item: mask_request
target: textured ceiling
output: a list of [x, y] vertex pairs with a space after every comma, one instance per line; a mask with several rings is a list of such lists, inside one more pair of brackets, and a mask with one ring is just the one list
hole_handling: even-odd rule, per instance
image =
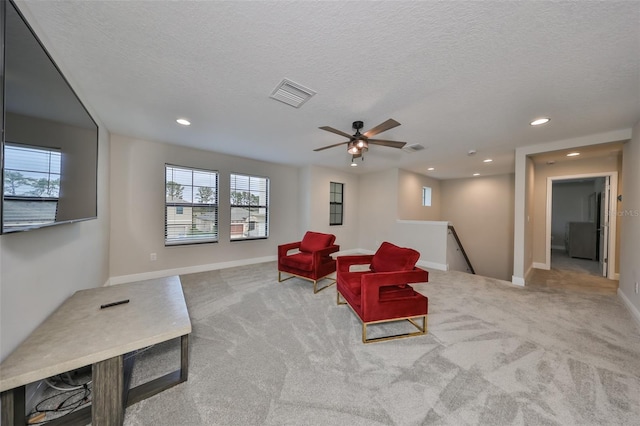
[[[293, 165], [315, 164], [361, 173], [388, 167], [400, 167], [441, 178], [512, 172], [515, 147], [628, 128], [640, 119], [640, 1], [575, 2], [345, 2], [35, 1], [17, 2], [34, 20], [39, 33], [81, 94], [110, 132]], [[428, 149], [413, 153], [380, 146], [371, 147], [360, 167], [350, 168], [345, 146], [314, 153], [315, 148], [343, 141], [341, 136], [319, 130], [318, 126], [331, 126], [351, 134], [351, 122], [362, 119], [365, 131], [390, 117], [403, 124], [378, 136], [382, 138], [422, 144]], [[298, 110], [269, 98], [270, 93], [284, 77], [313, 89], [318, 93]], [[548, 125], [534, 128], [527, 123], [543, 115], [552, 119]], [[194, 123], [188, 129], [174, 124], [177, 117], [186, 117]], [[495, 159], [491, 164], [481, 163], [486, 156]], [[477, 150], [476, 156], [466, 156], [470, 149]]]

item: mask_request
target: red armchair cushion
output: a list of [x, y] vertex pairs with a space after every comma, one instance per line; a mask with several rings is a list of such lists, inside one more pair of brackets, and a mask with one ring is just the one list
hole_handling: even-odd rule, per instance
[[420, 256], [419, 252], [410, 248], [399, 247], [388, 242], [383, 242], [374, 255], [370, 266], [372, 271], [377, 272], [388, 272], [413, 270]]
[[414, 289], [410, 286], [385, 286], [380, 288], [379, 293], [379, 299], [381, 302], [388, 301], [396, 301], [405, 298], [412, 298], [417, 294]]
[[301, 242], [299, 251], [304, 252], [314, 252], [330, 246], [335, 242], [335, 236], [331, 234], [318, 233], [311, 231], [307, 231], [304, 236]]
[[281, 258], [280, 261], [281, 264], [293, 268], [305, 271], [313, 271], [313, 254], [300, 252]]
[[345, 272], [341, 273], [341, 279], [343, 286], [347, 288], [351, 294], [359, 300], [361, 292], [361, 285], [362, 275], [366, 273], [370, 273], [370, 271], [358, 271], [354, 272]]

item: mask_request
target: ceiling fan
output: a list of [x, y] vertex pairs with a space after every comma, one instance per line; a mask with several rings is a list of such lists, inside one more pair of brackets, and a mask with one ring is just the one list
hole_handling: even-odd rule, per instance
[[320, 151], [345, 144], [349, 145], [348, 146], [347, 152], [352, 155], [354, 159], [362, 156], [364, 152], [368, 150], [369, 144], [378, 145], [396, 148], [402, 148], [407, 142], [402, 142], [379, 139], [369, 139], [372, 137], [387, 130], [391, 129], [400, 125], [400, 123], [392, 119], [389, 119], [373, 128], [363, 133], [359, 133], [363, 126], [363, 121], [354, 121], [352, 125], [356, 132], [353, 136], [346, 133], [328, 126], [323, 126], [318, 128], [346, 137], [350, 140], [316, 149], [313, 151]]

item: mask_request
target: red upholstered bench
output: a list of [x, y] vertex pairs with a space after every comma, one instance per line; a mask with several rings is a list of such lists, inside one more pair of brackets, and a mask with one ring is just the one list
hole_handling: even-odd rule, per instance
[[[408, 284], [428, 281], [428, 272], [415, 266], [420, 256], [416, 250], [397, 246], [385, 241], [373, 255], [338, 256], [337, 261], [337, 304], [348, 304], [362, 322], [362, 339], [364, 343], [426, 334], [427, 330], [428, 298], [417, 292]], [[367, 325], [382, 323], [407, 319], [418, 330], [417, 332], [374, 338], [367, 338]], [[370, 265], [368, 270], [350, 270], [353, 265]], [[422, 326], [417, 322], [422, 317]], [[340, 301], [341, 295], [345, 302]]]

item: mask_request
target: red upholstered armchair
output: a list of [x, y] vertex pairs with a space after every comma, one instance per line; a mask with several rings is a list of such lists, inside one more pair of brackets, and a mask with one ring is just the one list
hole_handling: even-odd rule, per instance
[[[362, 322], [362, 339], [363, 343], [427, 334], [428, 297], [416, 292], [408, 283], [428, 282], [428, 272], [415, 266], [420, 256], [418, 252], [412, 249], [399, 247], [384, 241], [374, 255], [338, 256], [337, 261], [337, 303], [349, 305]], [[389, 322], [407, 320], [419, 331], [415, 332], [367, 339], [367, 325]], [[353, 265], [369, 265], [369, 269], [363, 270], [350, 270]], [[422, 327], [414, 320], [422, 318]], [[344, 298], [345, 302], [340, 302], [340, 295]]]
[[[280, 245], [278, 247], [278, 281], [281, 282], [294, 277], [294, 276], [312, 281], [314, 294], [336, 283], [332, 278], [330, 283], [324, 287], [317, 289], [317, 282], [328, 277], [327, 276], [336, 271], [336, 261], [330, 255], [340, 250], [340, 246], [334, 244], [336, 235], [307, 231], [301, 241]], [[282, 272], [293, 275], [287, 278], [282, 279]], [[296, 252], [289, 254], [293, 249]]]

